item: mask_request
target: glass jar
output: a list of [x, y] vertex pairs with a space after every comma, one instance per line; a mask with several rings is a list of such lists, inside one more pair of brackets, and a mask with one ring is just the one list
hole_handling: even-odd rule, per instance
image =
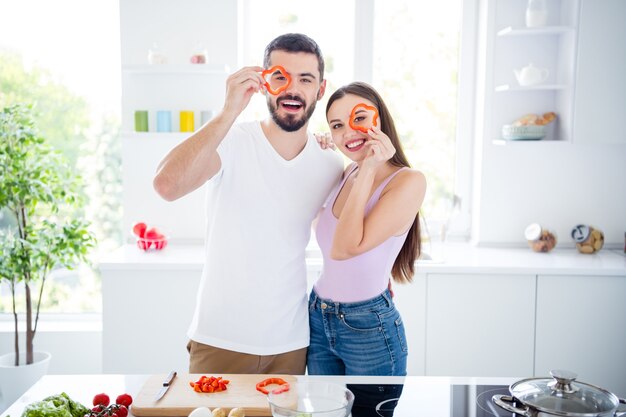
[[552, 250], [556, 245], [557, 241], [556, 235], [552, 232], [543, 228], [537, 223], [533, 223], [528, 226], [525, 230], [525, 237], [531, 249], [536, 252], [548, 252]]
[[538, 27], [545, 26], [547, 22], [548, 14], [547, 8], [545, 0], [528, 0], [525, 19], [527, 27]]
[[155, 41], [149, 49], [148, 54], [148, 61], [150, 65], [157, 64], [164, 64], [167, 62], [167, 58], [162, 50]]
[[192, 54], [190, 58], [190, 62], [193, 64], [206, 64], [208, 61], [208, 54], [207, 49], [200, 43], [198, 43], [194, 46]]
[[579, 224], [572, 229], [571, 236], [574, 241], [579, 252], [586, 254], [592, 254], [598, 251], [603, 247], [604, 241], [604, 234], [599, 230], [587, 225]]

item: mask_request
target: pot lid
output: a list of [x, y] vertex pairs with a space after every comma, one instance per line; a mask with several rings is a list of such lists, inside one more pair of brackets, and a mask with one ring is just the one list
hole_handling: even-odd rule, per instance
[[585, 241], [589, 238], [589, 236], [591, 233], [589, 226], [579, 224], [572, 229], [571, 234], [573, 240], [577, 243], [581, 243]]
[[533, 223], [526, 227], [524, 234], [527, 241], [534, 241], [539, 239], [540, 238], [542, 233], [542, 229], [540, 225], [537, 223]]
[[521, 402], [530, 407], [552, 414], [567, 416], [574, 415], [591, 415], [595, 416], [601, 413], [608, 412], [617, 408], [619, 401], [615, 395], [601, 388], [586, 383], [574, 382], [577, 377], [576, 373], [560, 370], [554, 370], [550, 372], [552, 378], [536, 378], [523, 380], [510, 385], [510, 393]]

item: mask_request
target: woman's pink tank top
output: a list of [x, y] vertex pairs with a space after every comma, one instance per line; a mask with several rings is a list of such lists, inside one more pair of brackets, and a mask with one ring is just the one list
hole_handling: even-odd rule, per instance
[[[387, 288], [393, 264], [405, 241], [408, 231], [401, 235], [391, 237], [376, 247], [362, 254], [346, 260], [334, 260], [330, 258], [330, 251], [338, 220], [333, 213], [333, 206], [340, 191], [348, 178], [356, 171], [356, 165], [335, 188], [330, 194], [323, 207], [316, 228], [316, 237], [323, 256], [323, 272], [314, 287], [317, 294], [322, 298], [328, 299], [339, 302], [354, 302], [370, 299], [380, 294]], [[366, 216], [377, 202], [383, 189], [396, 174], [406, 168], [401, 168], [385, 179], [377, 188], [366, 205], [365, 211]]]

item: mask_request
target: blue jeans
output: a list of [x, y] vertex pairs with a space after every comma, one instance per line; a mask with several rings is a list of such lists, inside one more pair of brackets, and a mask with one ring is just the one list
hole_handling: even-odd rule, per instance
[[388, 290], [373, 299], [359, 302], [343, 303], [322, 299], [312, 290], [309, 301], [310, 344], [307, 355], [308, 375], [362, 375], [385, 376], [405, 376], [408, 351], [403, 323]]

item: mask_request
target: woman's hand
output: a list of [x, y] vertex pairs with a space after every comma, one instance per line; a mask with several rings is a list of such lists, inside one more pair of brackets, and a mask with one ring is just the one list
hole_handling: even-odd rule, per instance
[[326, 149], [329, 148], [334, 150], [336, 147], [329, 132], [324, 132], [326, 133], [314, 133], [314, 135], [319, 144], [322, 149]]
[[395, 155], [396, 150], [388, 136], [377, 126], [372, 126], [368, 132], [370, 139], [365, 144], [368, 148], [366, 156], [363, 162], [362, 168], [368, 167], [369, 168], [376, 168], [388, 161]]

